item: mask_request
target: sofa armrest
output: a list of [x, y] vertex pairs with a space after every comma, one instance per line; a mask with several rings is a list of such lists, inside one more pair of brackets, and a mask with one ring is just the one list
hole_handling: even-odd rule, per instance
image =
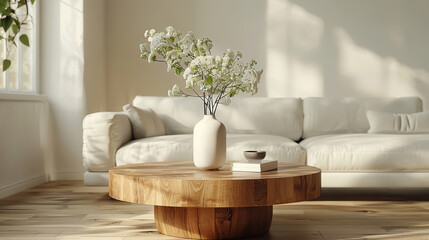
[[89, 171], [108, 171], [110, 168], [115, 166], [116, 158], [116, 151], [124, 144], [132, 140], [132, 131], [129, 119], [125, 113], [103, 112], [97, 112], [86, 116], [83, 121], [83, 166]]

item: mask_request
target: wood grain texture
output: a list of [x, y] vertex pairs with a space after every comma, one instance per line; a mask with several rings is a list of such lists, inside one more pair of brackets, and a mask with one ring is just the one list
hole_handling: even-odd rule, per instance
[[198, 170], [191, 161], [179, 162], [148, 163], [129, 165], [114, 168], [109, 171], [109, 195], [113, 198], [124, 201], [135, 203], [177, 207], [203, 207], [216, 208], [267, 206], [278, 204], [295, 202], [314, 199], [320, 196], [320, 169], [308, 166], [280, 163], [278, 170], [260, 173], [242, 172], [233, 172], [228, 170], [214, 171], [206, 171]]
[[[50, 240], [67, 239], [74, 240], [78, 239], [93, 240], [178, 240], [178, 238], [160, 234], [157, 230], [155, 224], [153, 206], [129, 203], [115, 200], [109, 197], [107, 187], [84, 186], [83, 181], [56, 181], [43, 184], [12, 196], [0, 200], [0, 239], [27, 240]], [[429, 189], [413, 190], [389, 190], [383, 189], [358, 191], [354, 189], [342, 190], [334, 189], [328, 192], [322, 191], [322, 197], [314, 201], [307, 201], [290, 204], [278, 205], [273, 206], [273, 218], [269, 234], [256, 238], [252, 240], [281, 240], [288, 239], [311, 240], [368, 239], [398, 239], [417, 240], [428, 239], [429, 233]]]
[[259, 236], [267, 234], [270, 228], [272, 219], [272, 206], [233, 208], [194, 208], [172, 207], [155, 206], [154, 211], [156, 225], [159, 232], [163, 234], [183, 238], [206, 239], [232, 239]]

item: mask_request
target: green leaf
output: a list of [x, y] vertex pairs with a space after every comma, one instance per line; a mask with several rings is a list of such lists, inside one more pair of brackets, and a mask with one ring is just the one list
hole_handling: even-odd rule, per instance
[[17, 18], [13, 18], [13, 21], [18, 28], [19, 30], [21, 26], [21, 24]]
[[231, 90], [230, 95], [230, 97], [232, 97], [236, 94], [235, 90]]
[[4, 10], [5, 10], [7, 6], [8, 0], [0, 0], [0, 11], [2, 14]]
[[31, 2], [34, 6], [35, 1], [36, 0], [31, 0]]
[[25, 5], [26, 4], [24, 0], [19, 0], [18, 3], [17, 9], [18, 8], [19, 8]]
[[2, 25], [4, 29], [5, 32], [7, 32], [7, 31], [10, 27], [11, 26], [13, 21], [11, 16], [7, 16], [6, 18], [2, 19]]
[[212, 76], [210, 76], [205, 79], [205, 83], [210, 86], [212, 85], [213, 81], [213, 80]]
[[22, 44], [26, 45], [28, 48], [30, 45], [30, 44], [28, 36], [26, 34], [22, 34], [19, 38], [19, 40], [20, 40]]
[[15, 35], [18, 33], [19, 29], [17, 25], [15, 24], [12, 25], [12, 30]]
[[11, 13], [15, 13], [15, 10], [11, 9], [13, 8], [7, 7], [8, 8], [4, 9], [3, 14], [5, 16], [11, 16]]
[[6, 71], [11, 65], [11, 61], [8, 59], [4, 59], [3, 62], [3, 71]]
[[179, 74], [183, 71], [182, 70], [181, 68], [176, 68], [176, 74], [179, 75], [181, 75]]

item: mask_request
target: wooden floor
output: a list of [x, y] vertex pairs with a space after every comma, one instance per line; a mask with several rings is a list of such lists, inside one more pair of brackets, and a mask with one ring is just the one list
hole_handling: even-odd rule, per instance
[[[111, 199], [107, 193], [107, 187], [85, 187], [81, 181], [59, 181], [47, 183], [7, 198], [0, 200], [0, 239], [120, 239], [124, 240], [133, 239], [176, 239], [158, 233], [155, 226], [152, 206], [125, 203]], [[272, 227], [269, 235], [259, 239], [429, 239], [429, 195], [426, 189], [417, 194], [405, 192], [401, 194], [379, 191], [363, 191], [359, 192], [347, 191], [325, 191], [322, 198], [316, 201], [306, 202], [275, 206]]]

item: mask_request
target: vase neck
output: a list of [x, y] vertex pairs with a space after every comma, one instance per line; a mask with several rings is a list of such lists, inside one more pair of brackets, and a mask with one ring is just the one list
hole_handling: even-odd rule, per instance
[[208, 119], [216, 119], [215, 115], [213, 114], [207, 114], [203, 116], [205, 117], [203, 118]]

